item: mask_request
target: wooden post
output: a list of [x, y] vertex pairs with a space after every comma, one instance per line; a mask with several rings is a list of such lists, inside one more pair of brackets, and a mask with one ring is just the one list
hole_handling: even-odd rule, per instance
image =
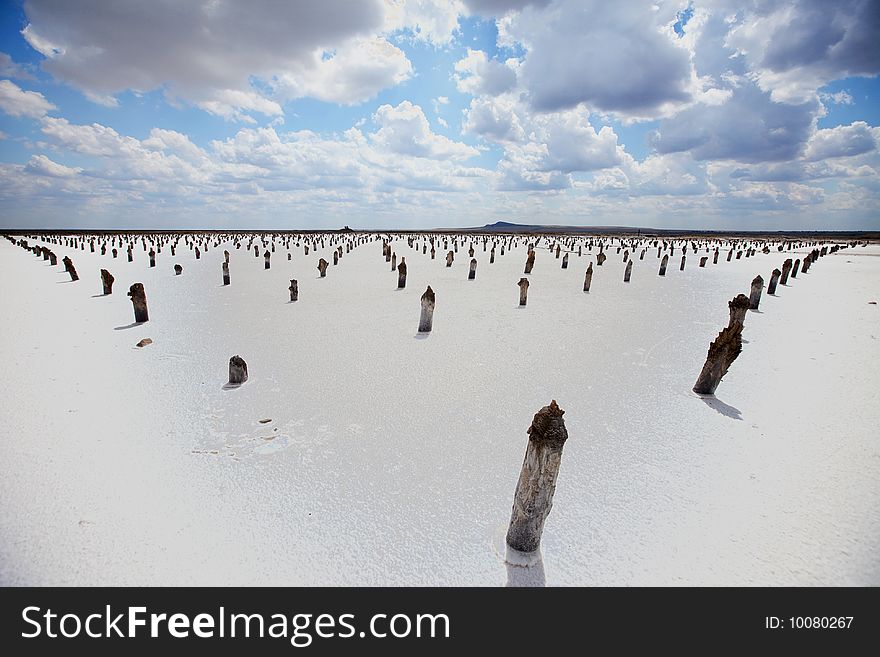
[[195, 257], [198, 261], [200, 259], [201, 255], [200, 249], [197, 247], [194, 248]]
[[801, 265], [801, 261], [800, 259], [796, 259], [794, 263], [791, 275], [792, 278], [796, 278], [799, 271], [799, 269]]
[[633, 266], [633, 260], [628, 260], [625, 270], [624, 277], [623, 281], [626, 283], [630, 282], [630, 279]]
[[143, 283], [135, 283], [130, 286], [130, 290], [127, 294], [131, 299], [134, 308], [135, 322], [140, 323], [149, 321], [146, 298]]
[[536, 413], [528, 430], [529, 440], [517, 486], [506, 541], [509, 547], [522, 552], [533, 552], [539, 548], [544, 524], [551, 510], [564, 444], [568, 437], [563, 418], [564, 412], [555, 400]]
[[338, 251], [334, 251], [333, 254], [333, 264], [335, 267], [338, 263], [338, 259], [339, 255]]
[[525, 278], [521, 278], [517, 285], [520, 287], [520, 296], [519, 305], [524, 307], [527, 303], [527, 297], [529, 284], [529, 280]]
[[660, 276], [665, 276], [669, 258], [669, 254], [664, 254], [663, 259], [662, 257], [659, 273]]
[[132, 262], [133, 260], [133, 251], [131, 247], [129, 246], [127, 250], [127, 256], [128, 262]]
[[114, 247], [111, 251], [112, 255], [112, 259], [113, 257], [114, 259], [118, 257], [118, 250], [115, 248]]
[[684, 271], [686, 262], [686, 254], [683, 254], [681, 260], [680, 267], [680, 271]]
[[495, 247], [493, 246], [490, 252], [490, 264], [494, 264], [495, 260]]
[[290, 301], [294, 302], [298, 300], [298, 281], [295, 279], [290, 279], [290, 284], [289, 288], [290, 296]]
[[532, 248], [528, 253], [524, 273], [529, 274], [531, 273], [534, 265], [535, 259], [535, 252]]
[[149, 266], [151, 267], [155, 267], [155, 260], [156, 252], [151, 248], [148, 254], [149, 256]]
[[65, 256], [62, 261], [65, 267], [65, 271], [69, 273], [71, 281], [75, 281], [79, 280], [79, 278], [71, 259], [67, 256]]
[[182, 273], [183, 269], [181, 265], [179, 264], [175, 264], [174, 267], [175, 275], [179, 275]]
[[750, 299], [743, 294], [739, 294], [735, 298], [728, 302], [730, 315], [729, 326], [733, 326], [735, 323], [744, 324], [744, 320], [747, 312], [750, 306]]
[[708, 260], [708, 256], [704, 256], [700, 258], [699, 268], [704, 268]]
[[749, 301], [750, 302], [749, 309], [754, 310], [758, 309], [761, 298], [764, 282], [763, 278], [759, 275], [752, 280]]
[[585, 276], [583, 290], [585, 292], [589, 292], [591, 285], [591, 281], [593, 274], [593, 267], [592, 263], [590, 263], [585, 273]]
[[54, 266], [57, 265], [57, 257], [55, 253], [51, 251], [49, 251], [49, 256], [50, 266]]
[[452, 266], [454, 259], [454, 255], [453, 251], [449, 250], [447, 254], [446, 259], [446, 267], [448, 268]]
[[112, 294], [112, 287], [115, 279], [109, 271], [105, 269], [101, 269], [100, 272], [102, 282], [103, 290], [103, 295], [108, 295]]
[[222, 271], [223, 285], [226, 286], [230, 284], [229, 262], [225, 261], [222, 264]]
[[768, 284], [768, 295], [773, 295], [775, 294], [778, 282], [782, 272], [778, 269], [774, 269], [771, 275], [771, 278]]
[[569, 254], [570, 253], [566, 252], [562, 259], [561, 269], [568, 269]]
[[326, 271], [329, 264], [324, 258], [320, 258], [317, 268], [319, 269], [321, 278], [326, 277]]
[[713, 263], [713, 264], [717, 264], [719, 255], [719, 250], [716, 248], [714, 252]]
[[407, 266], [405, 262], [405, 257], [401, 257], [401, 260], [397, 268], [398, 274], [398, 289], [405, 288], [406, 283], [407, 271]]
[[604, 252], [600, 251], [597, 255], [596, 260], [596, 264], [601, 267], [607, 258], [607, 257]]
[[735, 322], [720, 332], [718, 336], [710, 345], [705, 363], [693, 389], [696, 393], [710, 395], [714, 393], [722, 378], [727, 372], [729, 367], [742, 351], [742, 341], [741, 337], [743, 326], [740, 322]]
[[264, 269], [270, 269], [270, 262], [271, 254], [269, 250], [264, 251]]
[[421, 312], [418, 330], [419, 333], [426, 333], [432, 331], [433, 314], [435, 307], [435, 294], [429, 285], [421, 297]]
[[396, 253], [392, 253], [391, 266], [391, 271], [395, 271], [397, 266], [397, 258]]
[[229, 374], [228, 385], [240, 385], [247, 381], [248, 377], [248, 370], [246, 362], [240, 356], [236, 355], [231, 357], [229, 363]]
[[779, 281], [781, 285], [786, 285], [793, 266], [793, 262], [791, 258], [789, 258], [784, 261], [782, 269], [780, 281]]

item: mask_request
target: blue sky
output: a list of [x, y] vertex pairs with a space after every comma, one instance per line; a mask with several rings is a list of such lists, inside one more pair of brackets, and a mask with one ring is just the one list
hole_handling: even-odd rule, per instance
[[755, 9], [751, 2], [601, 2], [565, 0], [367, 0], [354, 4], [339, 0], [310, 3], [128, 1], [30, 2], [3, 2], [0, 22], [0, 225], [7, 227], [113, 228], [226, 227], [236, 228], [433, 227], [475, 226], [499, 220], [572, 225], [634, 225], [673, 228], [742, 229], [880, 229], [880, 96], [877, 11], [857, 0], [829, 4], [811, 0], [771, 0]]

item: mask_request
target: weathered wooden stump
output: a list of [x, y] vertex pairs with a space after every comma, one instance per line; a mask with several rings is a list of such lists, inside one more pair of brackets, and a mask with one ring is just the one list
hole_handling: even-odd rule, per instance
[[290, 284], [289, 288], [290, 296], [290, 301], [294, 302], [298, 300], [298, 281], [295, 279], [290, 279]]
[[704, 256], [700, 258], [699, 268], [704, 268], [708, 260], [708, 256]]
[[146, 298], [143, 283], [135, 283], [130, 286], [130, 290], [127, 294], [131, 299], [134, 311], [135, 322], [140, 323], [149, 321]]
[[199, 248], [197, 247], [194, 249], [195, 257], [198, 261], [199, 260], [201, 256], [201, 252]]
[[391, 271], [395, 271], [397, 267], [397, 258], [396, 253], [392, 253], [391, 266]]
[[586, 270], [583, 289], [584, 292], [589, 292], [591, 285], [591, 281], [593, 274], [593, 266], [591, 262]]
[[735, 322], [721, 331], [718, 336], [710, 345], [705, 363], [694, 387], [693, 391], [699, 394], [714, 394], [722, 378], [727, 372], [729, 367], [742, 351], [742, 337], [743, 323]]
[[111, 250], [112, 258], [114, 258], [114, 259], [118, 257], [118, 251], [115, 247]]
[[744, 324], [744, 321], [746, 314], [750, 307], [750, 299], [743, 294], [739, 294], [735, 298], [728, 302], [730, 315], [729, 326], [733, 326], [735, 323]]
[[309, 247], [306, 243], [304, 246], [304, 255], [307, 256], [309, 255]]
[[791, 275], [792, 278], [796, 278], [799, 271], [800, 265], [801, 267], [801, 263], [800, 259], [796, 259], [794, 263]]
[[326, 277], [326, 271], [329, 264], [324, 258], [321, 258], [318, 263], [317, 267], [320, 273], [320, 277]]
[[713, 263], [713, 264], [717, 264], [719, 255], [719, 250], [716, 248], [714, 252]]
[[102, 282], [103, 292], [104, 295], [108, 295], [112, 294], [112, 287], [115, 280], [113, 276], [109, 271], [105, 269], [101, 269], [100, 274]]
[[149, 258], [149, 266], [151, 267], [155, 267], [156, 265], [155, 260], [156, 252], [151, 248], [148, 254]]
[[771, 275], [771, 278], [768, 284], [768, 295], [774, 295], [776, 291], [777, 285], [781, 275], [781, 271], [778, 269], [774, 269]]
[[521, 278], [517, 285], [520, 287], [520, 294], [519, 305], [524, 307], [527, 303], [527, 299], [529, 284], [529, 280], [525, 278]]
[[477, 260], [473, 257], [470, 262], [469, 272], [468, 276], [468, 280], [473, 280], [475, 279], [477, 264]]
[[490, 264], [494, 264], [495, 260], [495, 248], [494, 245], [490, 252]]
[[531, 274], [534, 264], [536, 255], [534, 250], [529, 250], [524, 271], [525, 274]]
[[633, 266], [633, 260], [628, 260], [625, 270], [623, 281], [626, 283], [630, 282], [630, 279]]
[[727, 257], [727, 261], [730, 262], [732, 258], [734, 252], [735, 251], [731, 248], [728, 253]]
[[749, 299], [750, 304], [748, 309], [755, 310], [759, 308], [764, 282], [763, 278], [759, 275], [752, 280]]
[[238, 355], [231, 357], [229, 363], [229, 372], [228, 385], [240, 385], [247, 381], [248, 377], [248, 370], [246, 362]]
[[596, 260], [596, 264], [601, 267], [607, 258], [607, 257], [605, 253], [600, 251], [597, 255]]
[[127, 256], [128, 262], [132, 262], [133, 260], [133, 251], [131, 247], [128, 247], [127, 252]]
[[565, 254], [562, 259], [561, 268], [563, 269], [567, 269], [568, 267], [569, 257], [569, 253], [565, 253]]
[[669, 258], [669, 254], [664, 254], [663, 259], [662, 257], [659, 273], [660, 276], [665, 276]]
[[433, 245], [432, 246], [430, 253], [431, 259], [434, 260], [436, 255], [436, 251]]
[[398, 275], [398, 289], [405, 288], [406, 283], [407, 271], [407, 266], [405, 261], [405, 257], [401, 257], [401, 261], [397, 267]]
[[222, 264], [222, 271], [223, 285], [225, 286], [230, 285], [229, 263], [225, 261]]
[[176, 264], [175, 263], [174, 268], [175, 275], [179, 275], [182, 274], [183, 268], [180, 264]]
[[333, 254], [333, 264], [335, 267], [338, 263], [339, 254], [338, 251], [334, 251]]
[[449, 250], [446, 256], [446, 266], [447, 268], [451, 267], [454, 261], [454, 255], [453, 251]]
[[435, 307], [435, 293], [429, 285], [421, 297], [421, 312], [418, 330], [419, 333], [426, 333], [432, 330], [433, 315]]
[[564, 412], [555, 400], [536, 413], [528, 430], [529, 440], [517, 486], [506, 541], [509, 547], [522, 552], [533, 552], [539, 548], [545, 521], [551, 511], [564, 444], [568, 437], [563, 418]]
[[271, 254], [269, 250], [264, 251], [264, 269], [270, 269], [270, 264]]
[[680, 269], [680, 271], [684, 271], [686, 262], [686, 255], [683, 254], [681, 258]]
[[68, 256], [65, 256], [62, 261], [65, 267], [65, 271], [69, 273], [71, 281], [75, 281], [79, 280], [79, 278], [72, 261]]
[[780, 285], [786, 285], [793, 266], [793, 262], [791, 258], [784, 260], [780, 280]]

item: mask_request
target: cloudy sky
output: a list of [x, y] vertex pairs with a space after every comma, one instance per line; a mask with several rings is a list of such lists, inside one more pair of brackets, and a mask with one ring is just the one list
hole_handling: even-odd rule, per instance
[[0, 227], [127, 228], [402, 228], [476, 226], [501, 220], [524, 223], [724, 229], [880, 229], [880, 3], [875, 0], [657, 0], [454, 0], [190, 0], [32, 0], [2, 3], [0, 22]]

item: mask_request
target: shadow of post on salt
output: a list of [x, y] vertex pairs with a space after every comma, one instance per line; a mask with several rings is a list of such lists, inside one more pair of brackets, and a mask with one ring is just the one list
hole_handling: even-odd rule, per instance
[[533, 553], [520, 552], [506, 545], [505, 564], [507, 571], [507, 580], [506, 587], [546, 587], [546, 582], [542, 554], [540, 548]]
[[742, 415], [740, 410], [723, 402], [713, 395], [700, 395], [696, 395], [708, 406], [719, 413], [735, 420], [743, 420]]
[[122, 326], [114, 327], [114, 330], [125, 330], [139, 326], [145, 323], [146, 322], [139, 322], [135, 321], [127, 325]]

